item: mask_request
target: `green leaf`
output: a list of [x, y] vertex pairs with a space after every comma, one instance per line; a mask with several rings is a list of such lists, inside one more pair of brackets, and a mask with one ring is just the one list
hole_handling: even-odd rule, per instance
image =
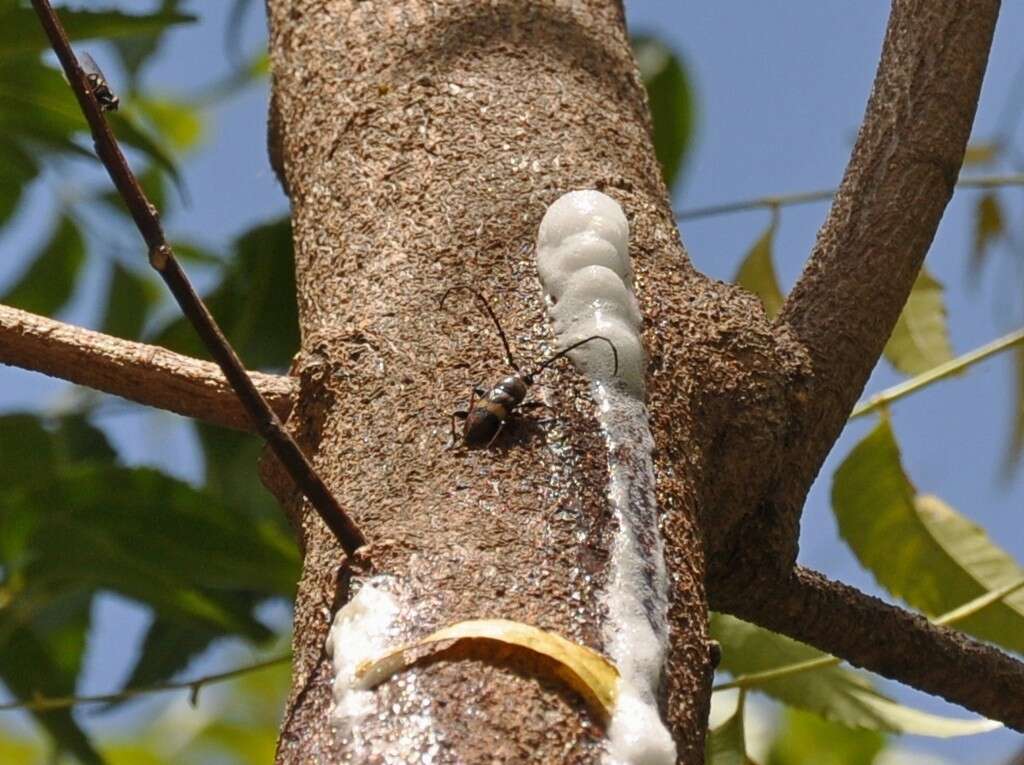
[[[114, 463], [118, 455], [103, 432], [92, 425], [84, 415], [69, 415], [57, 419], [56, 425], [49, 434], [54, 447], [52, 453], [62, 462], [69, 463], [76, 461], [94, 461], [100, 463]], [[47, 453], [51, 452], [48, 448]]]
[[[114, 452], [102, 434], [80, 417], [65, 418], [53, 429], [45, 428], [39, 418], [27, 415], [0, 416], [0, 442], [20, 445], [0, 462], [0, 490], [13, 500], [0, 506], [5, 531], [24, 519], [31, 530], [33, 555], [23, 563], [0, 559], [0, 569], [5, 575], [38, 572], [40, 582], [66, 572], [70, 581], [85, 583], [95, 580], [122, 593], [152, 603], [162, 602], [203, 603], [204, 597], [198, 590], [262, 593], [266, 596], [292, 597], [298, 572], [298, 557], [291, 543], [286, 554], [281, 539], [269, 545], [249, 509], [234, 510], [214, 492], [201, 490], [147, 468], [128, 469], [115, 465]], [[169, 579], [170, 588], [149, 598], [144, 596], [160, 579]], [[238, 599], [227, 597], [223, 610], [228, 613], [238, 611]], [[92, 538], [105, 553], [100, 560], [86, 542]], [[125, 561], [126, 571], [117, 570], [117, 559]], [[143, 569], [149, 573], [141, 580], [134, 576]]]
[[183, 188], [183, 183], [178, 169], [171, 156], [161, 143], [135, 122], [131, 115], [131, 107], [120, 112], [106, 115], [118, 139], [138, 149], [165, 171], [179, 189]]
[[167, 98], [147, 98], [135, 97], [131, 103], [146, 117], [148, 122], [176, 152], [183, 152], [195, 148], [201, 141], [203, 134], [203, 123], [199, 111], [187, 103]]
[[268, 76], [270, 72], [270, 62], [269, 55], [264, 52], [253, 57], [246, 68], [249, 75], [252, 79], [258, 79]]
[[670, 189], [677, 179], [693, 138], [695, 109], [693, 91], [684, 66], [678, 56], [662, 42], [650, 37], [637, 36], [631, 40], [643, 83], [647, 92], [652, 121], [653, 138], [655, 153], [663, 172], [666, 184]]
[[74, 132], [86, 129], [87, 125], [70, 88], [64, 81], [59, 70], [44, 65], [41, 60], [24, 60], [16, 61], [0, 58], [0, 124], [6, 136], [13, 136], [23, 140], [47, 140], [54, 143], [63, 140], [69, 140]]
[[[225, 637], [225, 632], [200, 623], [184, 623], [163, 619], [158, 616], [148, 628], [137, 660], [124, 684], [124, 688], [144, 687], [159, 683], [173, 677], [189, 666], [190, 662], [205, 651], [216, 640]], [[250, 623], [246, 636], [257, 642], [264, 642], [273, 636], [272, 632], [249, 614], [256, 605], [256, 598], [247, 595], [244, 600], [238, 600], [237, 611]], [[104, 711], [121, 705], [131, 699], [124, 699], [105, 706]]]
[[[29, 610], [18, 608], [16, 603], [0, 609], [0, 678], [17, 699], [29, 699], [36, 695], [61, 696], [73, 694], [88, 631], [91, 595], [78, 589], [69, 591], [45, 605]], [[85, 765], [100, 765], [103, 761], [86, 734], [74, 720], [69, 709], [30, 713], [56, 743], [59, 749], [69, 752]]]
[[772, 743], [767, 765], [872, 765], [885, 746], [885, 736], [875, 731], [853, 729], [827, 721], [815, 714], [786, 708], [783, 725]]
[[[0, 443], [17, 443], [21, 447], [0, 463], [0, 602], [6, 603], [0, 615], [14, 625], [36, 620], [53, 604], [76, 593], [115, 592], [154, 608], [157, 624], [132, 676], [159, 679], [160, 672], [176, 672], [192, 654], [219, 637], [236, 636], [264, 642], [271, 634], [254, 616], [258, 604], [270, 597], [293, 597], [298, 573], [298, 554], [283, 531], [255, 522], [214, 495], [147, 468], [126, 469], [115, 464], [114, 453], [102, 435], [81, 418], [67, 418], [50, 430], [36, 417], [19, 415], [0, 417]], [[174, 633], [179, 651], [170, 657], [168, 635]]]
[[4, 303], [38, 314], [49, 316], [54, 314], [65, 305], [73, 292], [78, 274], [85, 258], [84, 242], [74, 221], [66, 216], [61, 218], [50, 239], [36, 255], [29, 266], [22, 275], [0, 300]]
[[[190, 15], [164, 11], [143, 15], [131, 15], [109, 10], [99, 11], [62, 8], [57, 9], [61, 21], [72, 41], [94, 38], [108, 39], [145, 34], [150, 35], [164, 31], [168, 26], [196, 21], [196, 17]], [[37, 53], [50, 47], [43, 33], [38, 17], [33, 10], [13, 2], [6, 2], [7, 7], [0, 11], [0, 57]]]
[[210, 722], [194, 740], [190, 748], [197, 752], [212, 750], [232, 759], [227, 761], [240, 763], [269, 763], [274, 761], [277, 747], [277, 733], [275, 728], [270, 726], [260, 727], [232, 723], [224, 720]]
[[[828, 720], [850, 727], [886, 732], [923, 735], [943, 738], [981, 733], [1001, 727], [999, 723], [987, 720], [964, 720], [934, 715], [900, 705], [875, 690], [869, 676], [834, 665], [783, 677], [756, 685], [752, 689], [769, 695], [790, 706], [813, 712]], [[710, 634], [723, 645], [721, 668], [735, 676], [764, 671], [820, 658], [827, 655], [808, 646], [730, 616], [713, 613]]]
[[34, 159], [15, 142], [2, 141], [0, 145], [0, 165], [3, 169], [0, 173], [0, 226], [3, 226], [18, 207], [24, 190], [38, 175], [39, 169]]
[[46, 754], [41, 742], [37, 738], [29, 739], [18, 736], [5, 727], [0, 729], [0, 762], [9, 763], [46, 763]]
[[[147, 603], [162, 613], [245, 634], [252, 624], [240, 616], [230, 599], [218, 598], [218, 591], [257, 591], [272, 595], [291, 596], [294, 586], [294, 567], [277, 549], [266, 547], [255, 533], [212, 497], [182, 482], [146, 468], [77, 467], [62, 477], [57, 486], [63, 498], [62, 507], [44, 512], [44, 534], [61, 535], [63, 539], [37, 538], [36, 544], [51, 559], [47, 575], [59, 574], [110, 589]], [[102, 560], [96, 561], [96, 549], [104, 550]]]
[[[72, 92], [57, 69], [44, 65], [41, 59], [10, 59], [0, 56], [0, 135], [4, 136], [3, 154], [9, 154], [18, 147], [27, 152], [34, 163], [48, 152], [92, 156], [91, 151], [84, 150], [74, 142], [88, 127]], [[129, 118], [120, 113], [109, 113], [108, 118], [122, 142], [143, 152], [179, 182], [176, 169], [166, 151]], [[26, 173], [23, 161], [21, 175]]]
[[294, 561], [296, 577], [300, 563], [290, 527], [276, 500], [259, 479], [258, 466], [265, 449], [263, 442], [251, 435], [196, 422], [197, 432], [205, 460], [205, 491], [235, 506], [246, 518], [253, 531], [261, 536], [263, 543], [274, 547]]
[[922, 268], [883, 352], [888, 361], [899, 371], [909, 375], [919, 374], [951, 359], [952, 350], [948, 335], [942, 285]]
[[0, 488], [12, 486], [33, 472], [34, 466], [45, 471], [53, 461], [55, 453], [52, 438], [43, 428], [38, 417], [30, 414], [9, 414], [0, 418], [0, 434], [6, 439], [3, 443], [15, 443], [19, 445], [18, 449], [5, 450], [4, 458], [0, 460]]
[[119, 263], [114, 263], [110, 279], [102, 328], [105, 333], [122, 338], [133, 339], [139, 337], [150, 311], [160, 298], [161, 290], [152, 280], [126, 268]]
[[741, 694], [735, 711], [727, 720], [720, 725], [708, 731], [705, 749], [705, 765], [753, 765], [752, 760], [748, 757], [745, 746], [744, 716], [745, 696]]
[[[841, 535], [861, 562], [887, 591], [930, 616], [944, 614], [992, 590], [1024, 579], [1024, 571], [1008, 554], [991, 542], [984, 531], [935, 497], [918, 495], [901, 466], [899, 449], [889, 421], [884, 419], [854, 448], [835, 473], [832, 490], [832, 504]], [[956, 624], [959, 630], [1018, 652], [1024, 652], [1024, 591], [1019, 591]]]
[[176, 257], [181, 261], [198, 265], [222, 265], [223, 261], [218, 257], [201, 246], [194, 243], [181, 241], [173, 241], [171, 245]]
[[[258, 226], [242, 235], [235, 244], [234, 255], [220, 283], [206, 298], [207, 305], [247, 366], [251, 368], [285, 368], [298, 348], [299, 338], [290, 221], [285, 217], [275, 222]], [[197, 357], [204, 357], [208, 355], [189, 324], [183, 317], [165, 327], [152, 341], [166, 348]]]
[[774, 217], [772, 222], [755, 242], [744, 259], [736, 275], [734, 282], [752, 292], [759, 297], [769, 318], [776, 316], [784, 301], [784, 297], [779, 286], [773, 263], [773, 239], [777, 227]]
[[1003, 212], [997, 194], [990, 191], [979, 196], [975, 205], [973, 228], [973, 243], [970, 264], [972, 274], [977, 275], [983, 267], [989, 248], [1005, 234], [1005, 224]]

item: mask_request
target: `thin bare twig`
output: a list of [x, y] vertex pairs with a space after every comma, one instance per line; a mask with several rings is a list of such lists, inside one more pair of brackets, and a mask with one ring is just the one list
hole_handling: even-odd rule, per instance
[[96, 151], [123, 199], [148, 248], [150, 263], [165, 281], [184, 313], [227, 378], [253, 423], [255, 430], [265, 439], [277, 458], [349, 555], [367, 543], [365, 537], [341, 507], [305, 455], [253, 383], [235, 352], [184, 273], [164, 235], [157, 210], [148, 199], [126, 161], [87, 79], [72, 49], [63, 26], [47, 0], [32, 0], [36, 12], [69, 81], [91, 130]]
[[[677, 221], [690, 220], [721, 215], [764, 209], [771, 209], [827, 201], [833, 198], [838, 189], [831, 188], [786, 194], [757, 197], [733, 202], [679, 210], [674, 214]], [[1015, 174], [984, 176], [961, 178], [956, 185], [957, 189], [988, 189], [1006, 186], [1024, 186], [1024, 172]]]
[[126, 688], [121, 691], [98, 695], [49, 697], [39, 696], [29, 699], [0, 704], [0, 712], [21, 709], [36, 711], [49, 711], [81, 705], [103, 703], [113, 703], [144, 695], [181, 690], [188, 690], [190, 694], [190, 702], [194, 707], [198, 700], [198, 694], [203, 686], [227, 681], [252, 672], [258, 671], [290, 661], [292, 655], [288, 653], [265, 660], [226, 671], [184, 681], [175, 681], [133, 688]]

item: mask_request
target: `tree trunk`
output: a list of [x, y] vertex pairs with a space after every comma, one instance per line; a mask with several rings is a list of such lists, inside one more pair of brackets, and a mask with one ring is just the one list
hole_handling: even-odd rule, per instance
[[[660, 702], [683, 763], [701, 764], [713, 665], [707, 639], [706, 569], [712, 584], [743, 567], [720, 595], [746, 605], [791, 576], [800, 507], [813, 470], [796, 483], [781, 481], [795, 447], [815, 431], [810, 346], [787, 321], [771, 326], [754, 296], [696, 273], [682, 247], [650, 141], [648, 112], [617, 0], [411, 0], [399, 4], [268, 0], [273, 68], [272, 152], [292, 201], [302, 345], [294, 366], [301, 394], [289, 421], [341, 503], [376, 545], [371, 559], [399, 590], [405, 640], [465, 619], [506, 618], [537, 626], [602, 651], [602, 593], [614, 524], [605, 495], [607, 453], [585, 382], [567, 365], [551, 370], [533, 390], [551, 407], [556, 429], [526, 414], [490, 449], [446, 450], [451, 412], [463, 405], [474, 382], [493, 384], [507, 372], [495, 333], [470, 300], [438, 303], [447, 286], [472, 285], [489, 295], [521, 361], [535, 360], [550, 349], [551, 335], [531, 250], [545, 207], [569, 189], [596, 188], [617, 199], [627, 214], [647, 355], [648, 403], [656, 446], [657, 491], [670, 576], [670, 647]], [[331, 729], [333, 667], [324, 645], [333, 615], [361, 577], [343, 573], [341, 551], [316, 516], [293, 504], [305, 560], [295, 617], [293, 685], [279, 743], [278, 761], [595, 762], [601, 759], [604, 731], [574, 694], [514, 662], [470, 654], [433, 661], [397, 675], [376, 690], [379, 713], [363, 720], [358, 742]], [[907, 71], [916, 77], [964, 77], [951, 108], [972, 117], [997, 4], [990, 3], [976, 28], [939, 19], [967, 6], [922, 16], [913, 2], [897, 2], [883, 63], [900, 59], [906, 40], [932, 51], [935, 36], [970, 34], [971, 67], [952, 70], [941, 56]], [[832, 385], [852, 407], [914, 277], [930, 232], [891, 254], [910, 263], [886, 294], [886, 314], [860, 343], [857, 374]], [[958, 163], [968, 131], [956, 120], [942, 157]], [[815, 439], [814, 459], [823, 459], [837, 431]], [[932, 193], [940, 214], [949, 190], [939, 183]], [[827, 370], [828, 358], [813, 357], [815, 375]], [[912, 141], [917, 122], [897, 127]]]
[[[691, 268], [681, 245], [650, 140], [647, 108], [617, 2], [543, 3], [463, 2], [410, 2], [383, 9], [379, 4], [270, 2], [275, 117], [294, 214], [302, 351], [296, 363], [303, 391], [291, 424], [318, 453], [317, 466], [371, 540], [395, 540], [374, 555], [377, 569], [397, 577], [417, 613], [419, 634], [468, 618], [503, 617], [536, 625], [601, 650], [601, 592], [611, 530], [605, 493], [606, 453], [586, 387], [578, 375], [564, 368], [545, 377], [542, 390], [565, 432], [568, 449], [552, 450], [537, 420], [524, 416], [492, 450], [445, 451], [451, 411], [462, 406], [474, 381], [494, 382], [506, 373], [499, 343], [471, 301], [442, 313], [437, 302], [446, 286], [469, 283], [489, 294], [521, 360], [538, 359], [551, 341], [531, 249], [545, 207], [568, 189], [597, 188], [616, 198], [627, 212], [650, 365], [649, 398], [660, 453], [658, 483], [672, 574], [672, 641], [664, 700], [683, 762], [701, 762], [712, 669], [707, 648], [702, 544], [697, 525], [702, 466], [693, 442], [703, 438], [693, 414], [701, 398], [682, 360], [688, 348], [731, 328], [750, 330], [727, 316], [733, 306], [754, 324], [765, 325], [754, 300], [708, 282]], [[597, 762], [603, 745], [601, 728], [572, 693], [507, 666], [468, 658], [424, 667], [412, 692], [393, 679], [379, 689], [387, 716], [368, 720], [362, 736], [401, 759], [439, 744], [441, 761]], [[367, 757], [342, 745], [329, 730], [331, 663], [322, 649], [336, 600], [340, 552], [318, 520], [302, 514], [305, 567], [296, 612], [294, 685], [282, 733], [278, 759], [291, 762]], [[428, 708], [430, 731], [413, 723]]]

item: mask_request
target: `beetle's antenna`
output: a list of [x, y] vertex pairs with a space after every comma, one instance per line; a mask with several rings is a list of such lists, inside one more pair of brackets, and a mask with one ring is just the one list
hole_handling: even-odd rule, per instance
[[605, 337], [598, 335], [594, 335], [578, 341], [561, 351], [553, 355], [546, 360], [538, 364], [536, 371], [526, 377], [531, 379], [537, 375], [553, 363], [575, 349], [594, 340], [601, 340], [607, 343], [610, 347], [613, 353], [614, 363], [613, 376], [617, 375], [619, 365], [617, 349], [612, 341]]
[[508, 364], [517, 372], [521, 372], [519, 365], [515, 362], [506, 336], [496, 315], [493, 311], [483, 294], [477, 290], [465, 285], [457, 285], [446, 290], [440, 301], [442, 309], [447, 298], [453, 291], [460, 290], [465, 290], [471, 292], [476, 298], [486, 313], [492, 320], [496, 328], [505, 351]]

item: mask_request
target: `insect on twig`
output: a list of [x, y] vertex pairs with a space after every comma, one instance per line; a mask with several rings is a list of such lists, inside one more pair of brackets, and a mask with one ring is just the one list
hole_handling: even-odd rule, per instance
[[615, 345], [606, 337], [594, 335], [578, 341], [537, 364], [532, 370], [524, 372], [514, 359], [506, 336], [495, 313], [481, 292], [466, 286], [458, 286], [447, 289], [440, 301], [442, 309], [450, 293], [462, 289], [473, 294], [482, 308], [494, 323], [505, 351], [507, 363], [517, 373], [503, 379], [489, 391], [478, 386], [473, 387], [467, 409], [453, 412], [451, 423], [452, 440], [448, 448], [454, 447], [460, 440], [456, 434], [456, 420], [464, 420], [461, 442], [468, 447], [489, 446], [495, 441], [514, 412], [523, 402], [528, 390], [538, 375], [553, 363], [573, 350], [594, 340], [605, 341], [611, 348], [614, 360], [613, 377], [618, 371], [618, 354]]
[[79, 57], [81, 66], [84, 72], [97, 102], [103, 111], [116, 111], [119, 107], [119, 98], [114, 94], [101, 70], [89, 53], [82, 53]]

